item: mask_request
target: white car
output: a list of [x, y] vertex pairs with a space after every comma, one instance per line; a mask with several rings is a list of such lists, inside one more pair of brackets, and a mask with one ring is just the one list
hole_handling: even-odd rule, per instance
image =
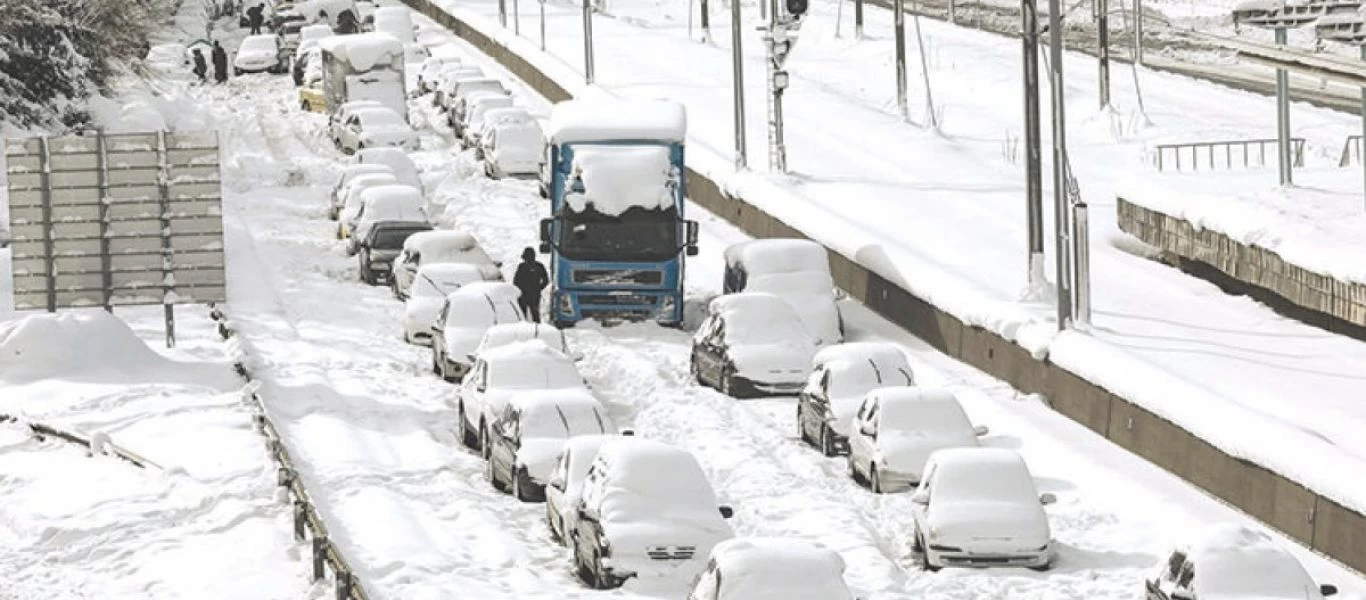
[[353, 100], [339, 105], [329, 118], [328, 134], [335, 144], [340, 144], [340, 138], [342, 131], [343, 125], [350, 117], [354, 111], [367, 108], [384, 108], [384, 104], [376, 100]]
[[[386, 165], [378, 164], [354, 164], [343, 167], [342, 171], [330, 194], [329, 220], [337, 220], [341, 209], [344, 204], [345, 193], [357, 178], [366, 175], [387, 174], [393, 176], [393, 170]], [[396, 182], [395, 178], [391, 177], [387, 179]]]
[[[147, 66], [162, 71], [166, 74], [183, 74], [188, 72], [188, 68], [193, 64], [192, 55], [185, 45], [177, 43], [164, 43], [151, 46], [145, 58]], [[210, 61], [212, 55], [205, 55], [206, 62]]]
[[278, 37], [272, 34], [260, 34], [249, 36], [243, 39], [234, 58], [233, 65], [235, 74], [240, 75], [245, 73], [278, 72], [282, 71], [282, 50]]
[[577, 361], [582, 359], [582, 355], [571, 351], [564, 331], [549, 324], [524, 321], [494, 325], [487, 330], [472, 354], [475, 358], [492, 349], [512, 344], [534, 340], [539, 340], [548, 346], [559, 351]]
[[723, 285], [723, 293], [746, 291], [770, 292], [779, 296], [791, 304], [801, 318], [806, 328], [822, 346], [843, 342], [844, 327], [836, 302], [838, 298], [829, 268], [827, 252], [823, 246], [809, 240], [771, 238], [743, 242], [731, 245], [724, 252], [726, 267]]
[[467, 107], [468, 97], [477, 92], [487, 92], [501, 94], [507, 96], [511, 95], [499, 80], [483, 76], [476, 76], [458, 79], [453, 82], [450, 92], [444, 95], [443, 100], [447, 115], [447, 121], [457, 136], [463, 134], [458, 128], [464, 121], [464, 113]]
[[837, 552], [823, 545], [798, 539], [758, 538], [751, 537], [724, 541], [713, 547], [707, 569], [697, 579], [687, 600], [854, 600], [844, 580], [845, 562]]
[[692, 343], [691, 370], [696, 380], [735, 398], [743, 398], [769, 394], [790, 394], [798, 392], [805, 382], [817, 345], [803, 327], [800, 319], [788, 303], [773, 294], [758, 292], [745, 292], [717, 297], [711, 301], [708, 315], [694, 336]]
[[399, 184], [391, 173], [374, 173], [354, 176], [338, 193], [338, 200], [339, 204], [336, 209], [338, 225], [337, 232], [337, 239], [346, 239], [350, 234], [350, 226], [361, 208], [363, 195], [365, 191], [376, 187]]
[[510, 176], [536, 176], [540, 170], [546, 144], [543, 132], [536, 120], [523, 109], [514, 107], [492, 109], [484, 114], [482, 130], [478, 136], [479, 144], [477, 155], [483, 162], [486, 174], [495, 178]]
[[448, 104], [448, 99], [453, 97], [455, 89], [462, 81], [485, 78], [484, 72], [478, 66], [462, 65], [445, 66], [437, 75], [435, 84], [431, 86], [434, 92], [432, 99], [432, 106], [445, 110]]
[[1320, 600], [1338, 593], [1336, 586], [1326, 584], [1317, 585], [1296, 558], [1265, 533], [1241, 525], [1223, 523], [1208, 526], [1197, 532], [1193, 541], [1175, 548], [1158, 567], [1152, 576], [1145, 578], [1145, 600], [1234, 600], [1248, 598], [1260, 600]]
[[389, 146], [411, 151], [419, 150], [418, 136], [409, 124], [397, 113], [387, 108], [379, 107], [356, 109], [343, 121], [337, 145], [344, 153], [351, 154], [361, 149]]
[[403, 149], [391, 147], [373, 147], [357, 151], [354, 156], [356, 164], [379, 164], [388, 166], [400, 182], [421, 190], [423, 186], [416, 165]]
[[419, 268], [411, 288], [412, 292], [405, 302], [404, 317], [404, 340], [410, 343], [420, 345], [430, 345], [434, 325], [449, 294], [470, 283], [483, 280], [483, 275], [478, 267], [469, 264], [449, 263], [432, 263]]
[[367, 188], [359, 193], [360, 208], [346, 225], [349, 233], [348, 255], [353, 255], [359, 250], [358, 242], [366, 236], [373, 225], [381, 221], [430, 222], [425, 201], [420, 192], [411, 186], [399, 184], [390, 184]]
[[304, 46], [311, 43], [315, 43], [323, 38], [332, 36], [333, 32], [330, 26], [323, 24], [311, 24], [301, 28], [299, 32], [299, 47], [301, 51]]
[[501, 415], [491, 427], [486, 475], [495, 488], [510, 492], [516, 499], [526, 502], [543, 501], [545, 496], [546, 485], [555, 466], [556, 459], [565, 442], [578, 436], [598, 436], [615, 434], [617, 430], [605, 410], [591, 394], [581, 389], [543, 390], [520, 392], [510, 398]]
[[408, 8], [401, 6], [384, 6], [376, 9], [373, 14], [373, 31], [388, 34], [406, 44], [415, 42], [415, 28]]
[[1022, 457], [1012, 450], [993, 448], [956, 448], [935, 452], [928, 461], [923, 479], [911, 497], [915, 529], [912, 548], [919, 553], [922, 567], [931, 572], [945, 566], [1010, 566], [1044, 570], [1050, 567], [1053, 555], [1050, 528], [1043, 506], [1056, 502], [1051, 492], [1040, 495]]
[[897, 345], [884, 342], [855, 342], [824, 347], [813, 358], [812, 372], [798, 396], [797, 415], [800, 438], [819, 449], [827, 456], [835, 456], [847, 452], [850, 423], [862, 404], [867, 393], [879, 387], [915, 385], [914, 375], [905, 355]]
[[514, 394], [528, 390], [587, 390], [586, 386], [573, 361], [562, 353], [537, 340], [511, 344], [490, 350], [479, 355], [459, 388], [457, 409], [462, 440], [469, 447], [480, 450], [486, 459], [490, 450], [487, 444], [491, 423], [501, 415], [508, 400]]
[[457, 56], [433, 56], [424, 60], [418, 71], [417, 82], [418, 93], [426, 93], [434, 90], [440, 73], [445, 69], [461, 67], [462, 59]]
[[856, 480], [866, 482], [874, 494], [920, 483], [927, 458], [936, 451], [951, 448], [978, 447], [978, 437], [988, 434], [986, 426], [974, 427], [951, 391], [916, 387], [881, 387], [868, 393], [851, 424], [848, 445], [849, 472]]
[[472, 367], [474, 361], [472, 355], [487, 330], [494, 325], [522, 321], [522, 314], [515, 301], [521, 293], [516, 287], [504, 282], [481, 282], [467, 285], [447, 296], [446, 301], [434, 324], [432, 342], [433, 372], [447, 381], [461, 381]]
[[[574, 529], [577, 516], [576, 504], [581, 494], [584, 478], [603, 444], [618, 436], [600, 435], [585, 435], [567, 440], [561, 448], [545, 489], [547, 523], [552, 539], [562, 545], [568, 545], [570, 532]], [[631, 435], [628, 429], [622, 435]]]
[[586, 477], [576, 506], [577, 516], [569, 536], [573, 568], [582, 580], [598, 589], [614, 588], [630, 577], [678, 576], [687, 581], [703, 570], [703, 561], [716, 545], [735, 535], [726, 520], [732, 513], [730, 507], [720, 505], [712, 487], [694, 456], [685, 450], [658, 442], [632, 437], [622, 437], [603, 444]]
[[462, 263], [476, 266], [486, 280], [500, 280], [502, 276], [498, 262], [490, 259], [473, 235], [467, 232], [455, 230], [434, 230], [413, 235], [406, 240], [403, 249], [395, 259], [393, 267], [392, 290], [397, 299], [404, 300], [418, 270], [423, 266], [444, 263]]
[[461, 133], [462, 140], [468, 148], [477, 148], [479, 144], [478, 134], [483, 127], [484, 115], [490, 110], [513, 107], [513, 100], [510, 96], [493, 92], [486, 92], [482, 91], [471, 94], [465, 98], [462, 120], [458, 128]]

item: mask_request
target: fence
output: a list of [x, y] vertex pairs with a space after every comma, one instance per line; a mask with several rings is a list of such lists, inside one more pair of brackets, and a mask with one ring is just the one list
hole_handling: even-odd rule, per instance
[[1352, 164], [1354, 156], [1353, 152], [1355, 151], [1355, 163], [1362, 164], [1362, 135], [1351, 135], [1345, 140], [1339, 161], [1339, 167], [1345, 167]]
[[354, 576], [353, 571], [331, 541], [328, 532], [299, 476], [276, 428], [266, 415], [261, 397], [258, 392], [261, 383], [253, 375], [247, 365], [247, 357], [231, 321], [221, 307], [210, 305], [210, 315], [217, 325], [218, 334], [229, 343], [235, 371], [247, 383], [242, 391], [243, 399], [253, 408], [253, 423], [256, 429], [265, 439], [268, 452], [277, 464], [277, 484], [286, 490], [293, 509], [293, 535], [297, 542], [311, 541], [312, 577], [315, 582], [325, 579], [327, 568], [331, 568], [335, 585], [335, 599], [340, 600], [368, 600], [367, 594]]
[[[1160, 145], [1156, 146], [1155, 163], [1159, 171], [1164, 171], [1169, 164], [1173, 164], [1176, 170], [1181, 171], [1187, 164], [1192, 171], [1200, 169], [1202, 154], [1208, 171], [1218, 169], [1216, 157], [1222, 153], [1224, 168], [1232, 169], [1236, 164], [1235, 155], [1241, 155], [1241, 167], [1263, 167], [1267, 165], [1267, 147], [1271, 146], [1274, 159], [1278, 139], [1231, 140]], [[1305, 142], [1304, 138], [1291, 138], [1293, 166], [1302, 167]], [[1189, 159], [1183, 164], [1183, 155], [1189, 155]], [[1255, 156], [1251, 149], [1254, 145], [1257, 149]], [[1251, 158], [1256, 157], [1255, 165]], [[1235, 153], [1235, 148], [1242, 151]], [[1170, 153], [1171, 159], [1166, 158]]]

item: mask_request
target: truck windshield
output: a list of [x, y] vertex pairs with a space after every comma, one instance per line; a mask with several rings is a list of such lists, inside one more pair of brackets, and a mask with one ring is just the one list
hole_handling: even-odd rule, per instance
[[590, 206], [583, 212], [572, 211], [566, 206], [562, 213], [559, 246], [560, 254], [571, 260], [597, 261], [652, 262], [669, 260], [679, 254], [677, 209], [671, 207], [663, 210], [632, 207], [618, 216], [609, 216], [595, 210]]

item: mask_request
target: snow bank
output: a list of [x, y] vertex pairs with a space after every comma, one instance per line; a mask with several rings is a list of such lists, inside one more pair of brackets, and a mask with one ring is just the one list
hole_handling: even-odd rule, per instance
[[585, 193], [567, 193], [565, 200], [573, 211], [582, 213], [590, 204], [597, 212], [616, 217], [629, 209], [637, 207], [654, 210], [661, 210], [674, 205], [674, 198], [668, 185], [673, 177], [668, 148], [660, 146], [628, 147], [623, 146], [581, 147], [574, 150], [574, 169], [582, 179]]
[[32, 315], [0, 324], [0, 380], [12, 383], [22, 382], [69, 374], [78, 366], [84, 371], [99, 370], [129, 374], [170, 367], [172, 362], [151, 350], [123, 321], [108, 313], [92, 311], [88, 312]]
[[626, 101], [619, 99], [603, 98], [591, 100], [571, 100], [556, 104], [552, 111], [547, 130], [548, 138], [552, 144], [620, 140], [683, 142], [686, 135], [686, 114], [682, 103], [666, 100]]

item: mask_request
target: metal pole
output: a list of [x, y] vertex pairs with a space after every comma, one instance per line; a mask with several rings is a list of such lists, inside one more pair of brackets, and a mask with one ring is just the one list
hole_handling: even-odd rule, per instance
[[47, 136], [39, 137], [40, 180], [42, 199], [42, 214], [44, 233], [44, 253], [46, 261], [45, 266], [46, 270], [45, 277], [47, 285], [46, 296], [46, 306], [48, 312], [56, 312], [56, 278], [54, 226], [52, 187], [52, 174], [49, 141]]
[[708, 0], [701, 0], [701, 14], [700, 18], [703, 35], [703, 42], [710, 42], [709, 6]]
[[501, 26], [506, 27], [507, 23], [506, 4], [506, 0], [498, 0], [499, 21]]
[[1143, 0], [1134, 0], [1134, 64], [1141, 66], [1143, 62]]
[[737, 0], [731, 0], [731, 18], [733, 78], [734, 127], [735, 133], [735, 162], [737, 170], [747, 169], [747, 157], [744, 100], [741, 23], [742, 19], [741, 3]]
[[169, 183], [171, 179], [169, 153], [165, 130], [158, 133], [158, 147], [160, 172], [158, 180], [160, 217], [163, 281], [162, 279], [166, 343], [168, 348], [175, 347], [174, 301], [175, 303], [174, 252], [171, 240], [171, 212]]
[[1060, 330], [1066, 329], [1071, 321], [1071, 299], [1069, 275], [1068, 217], [1066, 163], [1064, 104], [1063, 59], [1061, 10], [1060, 0], [1049, 0], [1050, 68], [1051, 97], [1053, 126], [1053, 174], [1055, 225], [1055, 254], [1057, 297], [1057, 324]]
[[101, 131], [97, 131], [96, 135], [98, 187], [100, 231], [102, 282], [103, 294], [102, 303], [106, 311], [112, 313], [112, 301], [113, 291], [111, 242], [109, 237], [110, 221], [108, 194], [108, 154], [105, 134]]
[[513, 18], [514, 32], [516, 35], [520, 35], [520, 21], [519, 0], [512, 0], [513, 12]]
[[594, 83], [594, 62], [592, 36], [592, 21], [591, 17], [592, 11], [591, 0], [583, 0], [583, 19], [584, 41], [585, 65], [585, 82], [590, 85]]
[[[1363, 182], [1366, 186], [1366, 86], [1361, 87], [1361, 107], [1362, 129], [1362, 137], [1359, 141], [1358, 154], [1363, 170]], [[1366, 45], [1363, 45], [1360, 50], [1362, 60], [1366, 62]]]
[[[1280, 184], [1284, 186], [1293, 185], [1293, 169], [1291, 161], [1289, 108], [1288, 71], [1284, 68], [1277, 68], [1276, 73], [1277, 126]], [[1285, 28], [1276, 28], [1275, 33], [1275, 41], [1278, 46], [1285, 46], [1287, 42], [1287, 33]]]
[[1089, 325], [1091, 318], [1091, 300], [1089, 274], [1089, 218], [1088, 205], [1082, 201], [1073, 205], [1073, 232], [1075, 244], [1075, 323], [1083, 326]]
[[540, 0], [539, 4], [540, 26], [540, 48], [543, 52], [546, 48], [545, 37], [546, 28], [545, 15], [545, 6], [546, 0]]
[[864, 0], [855, 0], [855, 37], [858, 41], [863, 39], [864, 18], [864, 13], [863, 9], [864, 5]]
[[1026, 192], [1026, 208], [1028, 232], [1028, 278], [1030, 290], [1040, 290], [1045, 283], [1041, 147], [1040, 108], [1039, 104], [1038, 25], [1036, 0], [1021, 0], [1025, 128]]
[[1098, 57], [1099, 97], [1100, 107], [1104, 108], [1110, 105], [1109, 31], [1108, 14], [1108, 0], [1097, 0], [1098, 4], [1097, 21], [1098, 43]]
[[897, 102], [902, 119], [908, 119], [908, 112], [906, 54], [904, 14], [904, 0], [895, 0], [894, 5], [895, 66]]
[[948, 19], [951, 24], [956, 24], [956, 0], [949, 0], [948, 7]]

